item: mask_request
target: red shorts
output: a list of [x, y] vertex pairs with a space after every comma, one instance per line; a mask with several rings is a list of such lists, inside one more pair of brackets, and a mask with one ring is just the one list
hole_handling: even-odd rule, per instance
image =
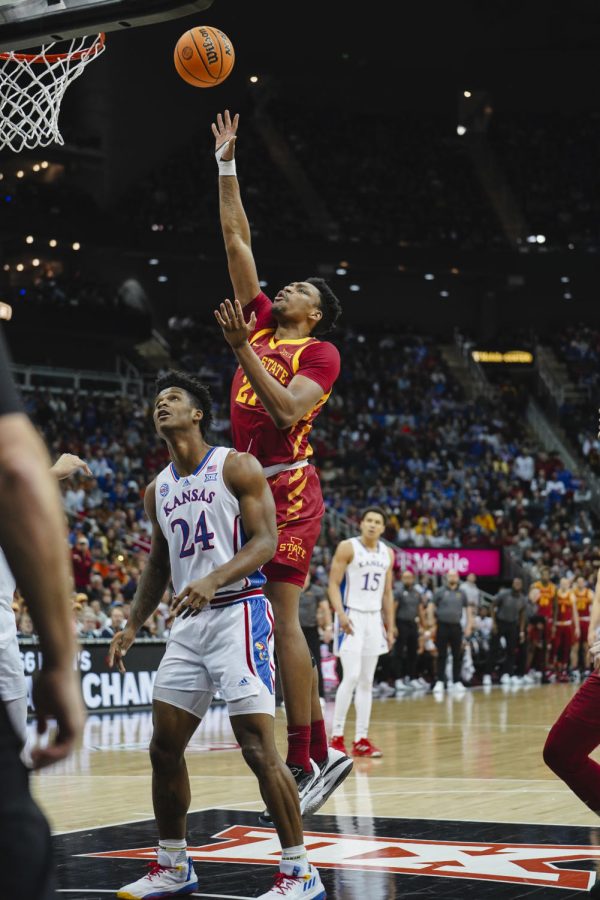
[[283, 582], [303, 587], [309, 568], [313, 550], [321, 531], [321, 523], [324, 512], [324, 503], [319, 480], [314, 466], [308, 465], [282, 472], [267, 479], [275, 499], [278, 534], [278, 544], [276, 552], [271, 561], [261, 568], [268, 582]]
[[565, 623], [557, 622], [556, 629], [553, 641], [553, 651], [558, 662], [562, 662], [564, 664], [568, 664], [570, 651], [573, 642], [574, 634], [572, 623]]
[[543, 640], [547, 643], [551, 640], [552, 618], [537, 613], [536, 615], [531, 617], [528, 632], [528, 639], [530, 643], [535, 644]]
[[590, 618], [585, 619], [580, 617], [580, 643], [586, 644], [587, 640], [589, 627]]

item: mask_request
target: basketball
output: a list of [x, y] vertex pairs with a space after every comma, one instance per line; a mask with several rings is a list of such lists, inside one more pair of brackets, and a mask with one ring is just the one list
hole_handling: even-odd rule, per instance
[[220, 84], [228, 77], [234, 66], [235, 55], [232, 43], [221, 30], [208, 26], [199, 26], [191, 29], [181, 35], [176, 44], [174, 54], [175, 67], [180, 77], [193, 86], [207, 88]]

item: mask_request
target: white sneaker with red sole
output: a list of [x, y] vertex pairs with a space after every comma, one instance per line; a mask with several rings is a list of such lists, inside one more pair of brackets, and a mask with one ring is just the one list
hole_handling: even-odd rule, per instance
[[383, 754], [381, 750], [374, 745], [372, 743], [368, 738], [363, 738], [358, 741], [354, 741], [352, 747], [352, 755], [356, 757], [373, 758], [380, 758]]
[[267, 892], [259, 896], [256, 900], [280, 900], [284, 898], [292, 900], [326, 900], [326, 893], [317, 869], [311, 865], [308, 874], [304, 876], [292, 876], [279, 872], [275, 877], [273, 887]]

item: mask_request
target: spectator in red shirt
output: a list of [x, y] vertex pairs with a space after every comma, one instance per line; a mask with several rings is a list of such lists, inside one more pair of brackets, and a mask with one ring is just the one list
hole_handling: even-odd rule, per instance
[[89, 548], [89, 543], [87, 538], [83, 534], [79, 534], [73, 547], [71, 553], [75, 586], [76, 592], [84, 592], [89, 585], [90, 575], [93, 563], [92, 557]]

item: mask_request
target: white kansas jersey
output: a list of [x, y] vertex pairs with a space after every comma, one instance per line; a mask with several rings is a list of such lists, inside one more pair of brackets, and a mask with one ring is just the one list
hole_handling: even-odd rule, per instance
[[[231, 560], [246, 541], [242, 526], [238, 499], [228, 490], [223, 477], [223, 466], [232, 448], [212, 447], [200, 462], [193, 474], [180, 477], [172, 463], [157, 476], [155, 489], [157, 518], [168, 544], [173, 585], [176, 595], [191, 582], [206, 576], [219, 567]], [[251, 575], [220, 590], [211, 603], [213, 607], [227, 605], [240, 601], [247, 597], [261, 595], [266, 577], [258, 570]]]
[[387, 547], [383, 542], [379, 541], [375, 549], [369, 550], [360, 539], [355, 537], [350, 539], [353, 551], [353, 558], [346, 568], [344, 579], [341, 586], [344, 608], [365, 611], [380, 611], [382, 607], [382, 601], [387, 573], [391, 565], [390, 553]]
[[16, 585], [15, 580], [9, 567], [3, 551], [0, 548], [0, 648], [4, 648], [13, 640], [16, 635], [16, 622], [14, 613], [12, 606]]

